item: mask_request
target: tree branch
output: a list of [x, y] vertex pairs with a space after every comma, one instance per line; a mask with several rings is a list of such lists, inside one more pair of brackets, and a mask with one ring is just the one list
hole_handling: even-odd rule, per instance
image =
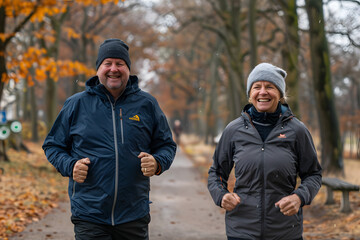
[[349, 32], [332, 31], [331, 31], [326, 31], [326, 33], [331, 34], [346, 36], [352, 45], [358, 48], [360, 48], [360, 43], [358, 43], [351, 37], [351, 33]]
[[26, 17], [16, 26], [12, 32], [13, 34], [9, 35], [5, 40], [4, 42], [4, 46], [6, 46], [15, 35], [15, 33], [19, 32], [24, 26], [31, 18], [36, 12], [39, 6], [39, 1], [37, 1], [37, 2], [34, 7], [34, 8], [30, 14]]

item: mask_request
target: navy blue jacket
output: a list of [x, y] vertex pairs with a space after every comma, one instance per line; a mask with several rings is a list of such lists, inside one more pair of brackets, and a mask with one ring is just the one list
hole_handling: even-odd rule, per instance
[[[115, 225], [135, 220], [145, 216], [149, 213], [149, 201], [150, 179], [142, 174], [138, 156], [140, 152], [151, 153], [160, 165], [162, 172], [169, 168], [175, 156], [176, 148], [167, 120], [154, 97], [139, 89], [137, 76], [130, 76], [128, 83], [124, 92], [116, 101], [95, 76], [86, 82], [86, 91], [74, 95], [67, 99], [53, 126], [45, 140], [43, 148], [50, 163], [64, 176], [69, 177], [69, 184], [68, 191], [71, 202], [71, 210], [74, 217], [101, 224]], [[75, 162], [80, 159], [88, 157], [90, 162], [87, 178], [84, 183], [78, 183], [72, 180], [72, 173]]]

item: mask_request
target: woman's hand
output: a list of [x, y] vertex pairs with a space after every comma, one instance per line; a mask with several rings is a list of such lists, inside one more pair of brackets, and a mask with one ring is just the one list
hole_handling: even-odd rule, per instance
[[240, 205], [241, 200], [239, 196], [235, 193], [228, 193], [223, 196], [221, 204], [221, 207], [228, 211], [230, 211], [234, 209], [239, 203]]
[[298, 195], [297, 194], [293, 194], [283, 198], [277, 202], [275, 203], [275, 207], [279, 208], [282, 213], [287, 216], [291, 216], [297, 214], [301, 205], [301, 201]]

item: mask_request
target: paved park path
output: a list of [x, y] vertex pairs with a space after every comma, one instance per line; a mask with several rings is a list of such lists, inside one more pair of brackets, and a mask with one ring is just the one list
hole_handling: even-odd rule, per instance
[[[199, 172], [195, 169], [191, 161], [179, 150], [171, 168], [160, 176], [155, 176], [151, 178], [151, 183], [150, 200], [152, 201], [151, 208], [151, 215], [152, 219], [149, 227], [150, 231], [150, 240], [221, 240], [226, 239], [224, 223], [224, 216], [219, 207], [215, 206], [207, 190], [206, 183], [201, 180]], [[70, 220], [70, 207], [68, 202], [63, 202], [55, 209], [40, 221], [29, 225], [24, 231], [13, 236], [10, 240], [74, 240], [73, 226]]]

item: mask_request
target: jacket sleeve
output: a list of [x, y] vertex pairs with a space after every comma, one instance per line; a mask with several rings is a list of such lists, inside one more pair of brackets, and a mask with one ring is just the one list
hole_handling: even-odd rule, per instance
[[42, 147], [49, 162], [60, 172], [62, 176], [68, 177], [72, 176], [73, 167], [75, 163], [78, 159], [73, 158], [70, 154], [72, 141], [71, 143], [70, 133], [71, 121], [72, 113], [71, 115], [72, 109], [71, 104], [69, 104], [69, 100], [67, 100], [62, 108], [44, 142]]
[[175, 156], [176, 150], [176, 144], [173, 140], [171, 130], [167, 121], [166, 117], [160, 108], [157, 102], [155, 102], [154, 107], [154, 126], [152, 138], [151, 149], [151, 153], [156, 160], [160, 166], [160, 170], [155, 174], [159, 175], [163, 172], [169, 169], [172, 163]]
[[318, 160], [316, 150], [311, 135], [306, 127], [301, 123], [303, 127], [297, 134], [296, 146], [298, 158], [298, 166], [299, 176], [301, 179], [301, 183], [298, 188], [293, 192], [300, 197], [302, 202], [301, 206], [309, 205], [315, 197], [319, 190], [321, 186], [322, 174], [321, 176], [322, 169]]
[[232, 134], [230, 128], [226, 128], [223, 133], [213, 155], [213, 163], [209, 170], [208, 174], [208, 189], [212, 197], [215, 204], [221, 207], [221, 202], [224, 195], [229, 192], [227, 183], [229, 176], [234, 164], [233, 159], [233, 145], [231, 139]]

